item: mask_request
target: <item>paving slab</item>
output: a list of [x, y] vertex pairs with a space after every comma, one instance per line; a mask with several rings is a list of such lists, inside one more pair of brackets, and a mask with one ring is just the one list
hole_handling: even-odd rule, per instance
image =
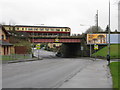
[[107, 65], [107, 61], [98, 59], [99, 60], [93, 61], [93, 63], [89, 65], [77, 74], [72, 78], [59, 87], [60, 88], [112, 88], [112, 79], [109, 68]]

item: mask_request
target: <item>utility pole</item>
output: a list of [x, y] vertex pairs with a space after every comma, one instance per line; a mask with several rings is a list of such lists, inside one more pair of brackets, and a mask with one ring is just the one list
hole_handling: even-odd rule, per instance
[[108, 48], [109, 46], [108, 50], [108, 54], [110, 55], [110, 0], [109, 1], [109, 32], [108, 30], [109, 37], [109, 41]]
[[108, 41], [109, 39], [108, 44], [108, 54], [107, 55], [108, 65], [110, 65], [110, 0], [109, 1], [109, 23], [108, 27], [109, 25], [108, 32]]
[[[93, 43], [90, 43], [90, 58], [92, 54], [92, 45], [91, 44]], [[92, 39], [92, 31], [91, 29], [90, 36]]]
[[120, 33], [120, 0], [118, 3], [118, 30]]
[[96, 21], [97, 33], [98, 31], [98, 9], [97, 11], [96, 17]]

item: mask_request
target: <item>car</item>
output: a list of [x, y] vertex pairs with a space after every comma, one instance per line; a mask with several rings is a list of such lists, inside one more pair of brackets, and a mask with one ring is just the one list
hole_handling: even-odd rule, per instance
[[57, 52], [56, 56], [58, 57], [62, 57], [62, 53], [61, 52]]

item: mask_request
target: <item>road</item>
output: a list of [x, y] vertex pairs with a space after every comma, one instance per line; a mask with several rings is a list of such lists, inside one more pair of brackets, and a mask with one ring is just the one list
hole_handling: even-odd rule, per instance
[[[45, 58], [43, 60], [27, 62], [16, 63], [8, 64], [3, 64], [2, 69], [2, 84], [3, 88], [56, 88], [60, 87], [63, 83], [71, 78], [80, 71], [88, 65], [92, 63], [93, 63], [93, 61], [85, 59], [73, 58], [53, 58], [49, 59]], [[45, 55], [42, 56], [44, 56], [48, 55], [43, 51]], [[50, 53], [48, 56], [51, 55]]]
[[34, 50], [34, 56], [38, 57], [38, 56], [43, 58], [47, 58], [56, 57], [55, 54], [57, 53], [48, 51], [41, 49], [39, 50]]

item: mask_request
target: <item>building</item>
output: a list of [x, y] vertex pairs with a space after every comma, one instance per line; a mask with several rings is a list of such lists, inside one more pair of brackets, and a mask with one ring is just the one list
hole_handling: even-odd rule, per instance
[[8, 32], [3, 28], [5, 27], [0, 26], [0, 55], [7, 55], [14, 54], [14, 46], [10, 43], [9, 42], [9, 36]]
[[43, 36], [70, 36], [71, 29], [68, 27], [62, 27], [48, 26], [32, 26], [18, 25], [13, 26], [9, 25], [4, 25], [4, 28], [8, 31], [13, 31], [14, 30], [18, 32], [25, 32], [29, 33], [29, 36], [40, 36], [38, 37]]
[[118, 7], [118, 30], [120, 33], [120, 2], [119, 0]]

